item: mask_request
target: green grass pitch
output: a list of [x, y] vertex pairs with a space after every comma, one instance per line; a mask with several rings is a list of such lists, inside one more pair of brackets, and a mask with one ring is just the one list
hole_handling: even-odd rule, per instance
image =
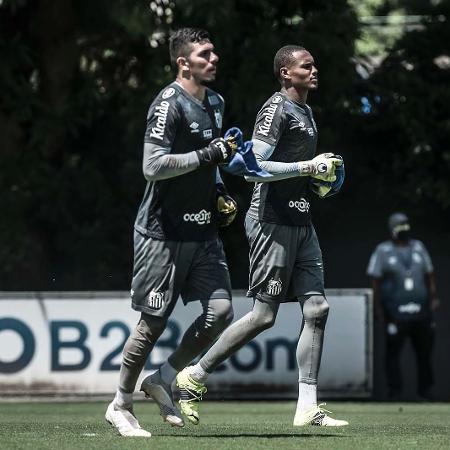
[[201, 424], [197, 426], [187, 424], [183, 429], [173, 428], [162, 422], [155, 404], [151, 402], [136, 402], [135, 411], [142, 426], [152, 432], [152, 438], [122, 438], [105, 422], [103, 417], [107, 404], [103, 402], [50, 403], [32, 402], [10, 402], [0, 403], [0, 449], [140, 449], [148, 448], [155, 449], [209, 450], [232, 449], [353, 449], [450, 449], [450, 404], [417, 404], [343, 403], [339, 402], [328, 403], [326, 407], [333, 411], [335, 417], [349, 420], [350, 426], [341, 428], [291, 427], [295, 402], [215, 402], [206, 400], [201, 406]]

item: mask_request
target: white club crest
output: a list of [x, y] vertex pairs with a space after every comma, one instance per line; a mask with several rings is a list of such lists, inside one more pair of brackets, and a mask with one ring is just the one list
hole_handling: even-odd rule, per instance
[[282, 97], [278, 95], [277, 95], [273, 97], [271, 102], [276, 104], [281, 102], [282, 101]]
[[267, 294], [272, 295], [270, 296], [275, 296], [279, 295], [282, 289], [282, 282], [280, 279], [276, 280], [275, 281], [272, 277], [268, 282], [266, 290]]
[[168, 88], [163, 92], [162, 97], [164, 99], [170, 98], [175, 92], [175, 89], [170, 87], [171, 88]]
[[161, 292], [151, 291], [148, 298], [148, 306], [153, 309], [159, 309], [163, 306], [164, 298], [164, 292]]

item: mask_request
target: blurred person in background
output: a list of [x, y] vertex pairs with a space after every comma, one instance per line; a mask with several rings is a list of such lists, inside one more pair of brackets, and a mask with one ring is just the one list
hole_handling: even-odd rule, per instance
[[366, 273], [371, 277], [374, 299], [375, 317], [384, 324], [385, 338], [385, 365], [389, 399], [394, 400], [401, 399], [403, 383], [400, 367], [401, 352], [407, 339], [410, 339], [417, 360], [417, 393], [420, 399], [431, 400], [431, 390], [434, 380], [432, 365], [432, 352], [434, 340], [435, 328], [433, 313], [439, 306], [433, 267], [430, 256], [422, 242], [411, 238], [411, 229], [408, 218], [404, 213], [396, 212], [389, 217], [388, 223], [391, 239], [379, 244], [371, 256]]

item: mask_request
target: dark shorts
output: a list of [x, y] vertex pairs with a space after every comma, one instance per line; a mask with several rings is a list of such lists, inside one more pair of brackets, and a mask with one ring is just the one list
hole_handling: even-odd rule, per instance
[[132, 306], [135, 310], [159, 317], [168, 317], [172, 311], [180, 294], [184, 303], [196, 300], [206, 300], [218, 298], [231, 300], [231, 284], [227, 265], [221, 241], [217, 239], [203, 242], [181, 242], [157, 240], [144, 236], [135, 230], [134, 237], [134, 257], [133, 276], [131, 290]]
[[324, 294], [324, 275], [321, 249], [313, 226], [287, 226], [257, 221], [247, 216], [245, 222], [246, 232], [250, 247], [249, 291], [246, 296], [257, 297], [260, 301], [277, 303], [295, 301], [299, 297], [315, 293]]

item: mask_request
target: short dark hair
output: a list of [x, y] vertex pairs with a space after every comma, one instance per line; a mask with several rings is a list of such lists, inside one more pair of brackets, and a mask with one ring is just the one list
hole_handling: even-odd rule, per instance
[[298, 51], [303, 51], [307, 50], [303, 47], [298, 45], [286, 45], [279, 49], [275, 55], [274, 60], [274, 74], [277, 79], [281, 82], [280, 72], [281, 67], [290, 67], [295, 61], [293, 54]]
[[204, 41], [209, 41], [210, 37], [209, 33], [205, 30], [196, 28], [182, 28], [174, 32], [170, 37], [169, 42], [169, 46], [170, 58], [173, 68], [177, 68], [177, 58], [181, 56], [185, 57], [189, 56], [190, 52], [190, 44], [194, 43], [198, 43]]

